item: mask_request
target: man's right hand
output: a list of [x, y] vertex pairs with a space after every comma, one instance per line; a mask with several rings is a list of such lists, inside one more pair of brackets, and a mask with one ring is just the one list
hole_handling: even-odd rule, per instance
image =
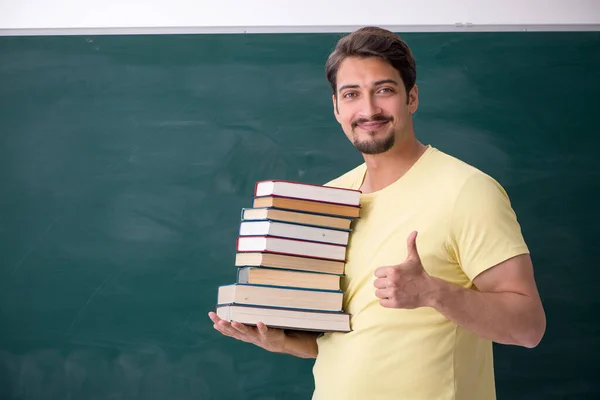
[[256, 327], [246, 325], [233, 321], [231, 323], [218, 317], [215, 312], [209, 312], [209, 316], [214, 324], [214, 328], [224, 335], [246, 342], [251, 343], [269, 351], [280, 353], [284, 352], [284, 347], [286, 335], [283, 330], [274, 328], [269, 328], [260, 321]]

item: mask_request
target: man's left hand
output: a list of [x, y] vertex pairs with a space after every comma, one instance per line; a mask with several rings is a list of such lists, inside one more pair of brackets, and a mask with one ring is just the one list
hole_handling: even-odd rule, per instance
[[380, 303], [383, 307], [412, 309], [430, 304], [431, 297], [431, 293], [434, 288], [434, 280], [424, 269], [419, 255], [417, 250], [416, 243], [417, 232], [412, 232], [407, 239], [407, 244], [408, 254], [406, 259], [398, 265], [377, 268], [374, 274], [378, 278], [373, 282], [376, 289], [375, 294], [380, 299]]

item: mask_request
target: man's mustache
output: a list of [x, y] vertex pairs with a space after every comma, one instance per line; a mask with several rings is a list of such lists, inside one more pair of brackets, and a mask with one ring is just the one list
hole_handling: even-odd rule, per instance
[[376, 115], [369, 119], [363, 118], [358, 119], [352, 122], [351, 126], [354, 128], [359, 124], [363, 123], [372, 122], [389, 122], [393, 120], [394, 119], [390, 116], [380, 115]]

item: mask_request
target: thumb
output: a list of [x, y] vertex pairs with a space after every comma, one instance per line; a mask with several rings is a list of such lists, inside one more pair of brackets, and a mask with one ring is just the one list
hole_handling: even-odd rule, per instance
[[416, 245], [416, 240], [418, 233], [419, 232], [413, 231], [409, 236], [407, 240], [407, 260], [412, 259], [412, 260], [416, 260], [420, 259]]

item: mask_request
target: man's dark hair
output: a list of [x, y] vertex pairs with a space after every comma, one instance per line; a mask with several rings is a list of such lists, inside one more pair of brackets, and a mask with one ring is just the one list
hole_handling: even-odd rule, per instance
[[334, 96], [337, 96], [337, 72], [342, 61], [348, 57], [357, 57], [361, 58], [374, 57], [378, 57], [387, 62], [399, 71], [407, 93], [412, 89], [416, 81], [416, 66], [414, 58], [410, 49], [404, 41], [396, 34], [388, 30], [377, 27], [364, 27], [355, 31], [339, 40], [334, 51], [330, 55], [326, 63], [326, 76], [331, 86]]

